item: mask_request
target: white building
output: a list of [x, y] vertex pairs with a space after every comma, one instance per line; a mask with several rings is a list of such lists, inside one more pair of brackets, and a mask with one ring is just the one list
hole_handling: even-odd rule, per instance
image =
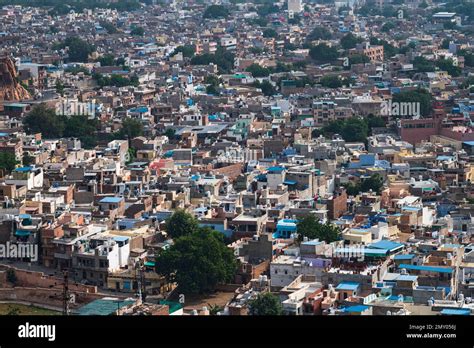
[[299, 13], [303, 11], [303, 9], [302, 0], [288, 0], [288, 9], [289, 13]]

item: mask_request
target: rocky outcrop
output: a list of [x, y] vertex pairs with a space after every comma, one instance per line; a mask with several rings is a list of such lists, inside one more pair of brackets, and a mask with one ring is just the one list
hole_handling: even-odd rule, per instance
[[0, 101], [18, 101], [27, 99], [31, 99], [29, 92], [16, 80], [17, 74], [15, 65], [12, 59], [8, 57], [0, 57]]

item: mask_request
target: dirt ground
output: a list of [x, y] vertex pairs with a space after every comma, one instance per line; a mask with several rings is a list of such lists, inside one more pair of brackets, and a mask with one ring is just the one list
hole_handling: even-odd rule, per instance
[[185, 309], [200, 309], [205, 306], [208, 307], [211, 305], [213, 306], [218, 305], [216, 306], [224, 307], [234, 296], [234, 292], [218, 292], [208, 295], [189, 295], [185, 296]]
[[60, 315], [62, 313], [43, 308], [21, 304], [11, 303], [0, 303], [0, 315]]

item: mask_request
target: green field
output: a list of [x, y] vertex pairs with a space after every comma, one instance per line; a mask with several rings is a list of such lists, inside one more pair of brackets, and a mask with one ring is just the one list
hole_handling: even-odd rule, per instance
[[45, 309], [31, 305], [18, 304], [12, 303], [0, 303], [0, 315], [60, 315], [61, 313], [53, 310]]

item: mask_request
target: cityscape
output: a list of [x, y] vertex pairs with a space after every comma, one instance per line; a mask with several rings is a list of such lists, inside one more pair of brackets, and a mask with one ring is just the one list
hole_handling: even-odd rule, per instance
[[[474, 2], [467, 0], [186, 0], [0, 0], [0, 315], [12, 316], [334, 316], [472, 316], [474, 311]], [[30, 321], [18, 328], [18, 338], [45, 337], [54, 342], [55, 330], [41, 332]], [[443, 339], [455, 338], [455, 327], [445, 325]]]

